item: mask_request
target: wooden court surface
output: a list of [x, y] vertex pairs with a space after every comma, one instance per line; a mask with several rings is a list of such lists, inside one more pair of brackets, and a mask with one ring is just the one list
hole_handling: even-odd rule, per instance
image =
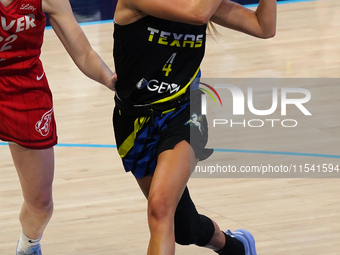
[[[44, 255], [64, 254], [77, 255], [83, 254], [116, 255], [146, 254], [149, 235], [146, 214], [146, 201], [131, 174], [125, 173], [114, 145], [112, 126], [113, 93], [82, 75], [65, 52], [52, 30], [46, 30], [42, 59], [54, 95], [55, 113], [58, 127], [59, 145], [55, 147], [56, 165], [54, 188], [55, 211], [42, 241]], [[259, 255], [340, 255], [340, 207], [338, 194], [340, 181], [335, 174], [330, 178], [304, 178], [303, 174], [295, 178], [194, 178], [188, 182], [192, 197], [199, 212], [212, 218], [224, 229], [246, 228], [254, 234]], [[203, 78], [340, 78], [340, 2], [336, 0], [314, 1], [278, 5], [278, 24], [276, 37], [269, 40], [261, 40], [228, 30], [218, 28], [221, 35], [208, 39], [206, 55], [202, 65]], [[245, 150], [258, 149], [271, 151], [280, 150], [299, 152], [340, 155], [340, 125], [338, 88], [327, 86], [322, 91], [322, 99], [328, 101], [321, 108], [326, 120], [329, 112], [333, 117], [332, 121], [323, 121], [323, 126], [317, 121], [304, 122], [304, 128], [297, 129], [306, 144], [296, 143], [294, 137], [282, 136], [283, 147], [277, 148], [272, 146], [266, 133], [249, 129], [245, 136], [229, 136], [226, 132], [220, 141], [227, 141], [221, 148]], [[0, 144], [0, 253], [6, 255], [14, 254], [20, 231], [18, 216], [22, 200], [20, 187], [7, 146]], [[284, 162], [298, 164], [340, 164], [339, 158], [307, 157], [229, 152], [216, 152], [210, 160], [214, 163], [251, 164]], [[82, 26], [94, 48], [109, 66], [113, 67], [112, 54], [112, 40], [113, 24], [108, 23]], [[204, 248], [176, 246], [176, 254], [215, 254]]]

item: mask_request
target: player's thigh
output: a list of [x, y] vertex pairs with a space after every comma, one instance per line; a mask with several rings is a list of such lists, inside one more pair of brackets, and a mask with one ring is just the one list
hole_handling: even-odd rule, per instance
[[37, 150], [33, 149], [29, 149], [16, 144], [10, 143], [9, 145], [13, 160], [15, 166], [19, 177], [23, 192], [24, 197], [26, 201], [33, 200], [42, 197], [50, 198], [52, 193], [52, 185], [54, 174], [54, 151], [53, 147], [46, 149]]

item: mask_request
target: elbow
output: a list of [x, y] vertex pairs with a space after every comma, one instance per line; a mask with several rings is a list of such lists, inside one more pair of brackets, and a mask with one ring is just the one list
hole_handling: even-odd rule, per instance
[[204, 25], [208, 23], [211, 17], [211, 14], [206, 11], [195, 11], [197, 12], [193, 12], [191, 18], [191, 23], [193, 23], [195, 25]]
[[263, 39], [269, 39], [275, 37], [276, 33], [274, 31], [273, 33], [269, 33], [264, 35], [262, 38]]
[[204, 25], [208, 23], [210, 19], [210, 16], [206, 15], [205, 16], [203, 15], [199, 17], [195, 20], [195, 23], [198, 25]]
[[276, 33], [276, 28], [272, 28], [274, 29], [269, 29], [265, 31], [264, 30], [260, 37], [263, 39], [269, 39], [275, 37]]

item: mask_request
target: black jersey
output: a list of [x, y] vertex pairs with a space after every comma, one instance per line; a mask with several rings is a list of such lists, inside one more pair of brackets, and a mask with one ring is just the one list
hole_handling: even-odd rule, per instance
[[197, 74], [204, 55], [206, 35], [206, 25], [193, 25], [165, 20], [149, 16], [147, 16], [135, 22], [127, 25], [119, 25], [115, 23], [114, 32], [114, 55], [115, 67], [118, 78], [116, 85], [116, 90], [117, 94], [122, 101], [136, 105], [164, 102], [180, 96], [186, 92], [190, 84]]

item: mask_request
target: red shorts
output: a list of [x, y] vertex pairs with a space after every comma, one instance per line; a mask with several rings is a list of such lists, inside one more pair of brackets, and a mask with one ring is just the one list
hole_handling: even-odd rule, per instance
[[57, 142], [57, 138], [56, 125], [54, 117], [53, 108], [52, 95], [41, 63], [39, 61], [35, 66], [28, 70], [20, 71], [13, 75], [0, 75], [0, 139], [4, 141], [14, 142], [24, 147], [35, 149], [45, 149], [54, 146]]

